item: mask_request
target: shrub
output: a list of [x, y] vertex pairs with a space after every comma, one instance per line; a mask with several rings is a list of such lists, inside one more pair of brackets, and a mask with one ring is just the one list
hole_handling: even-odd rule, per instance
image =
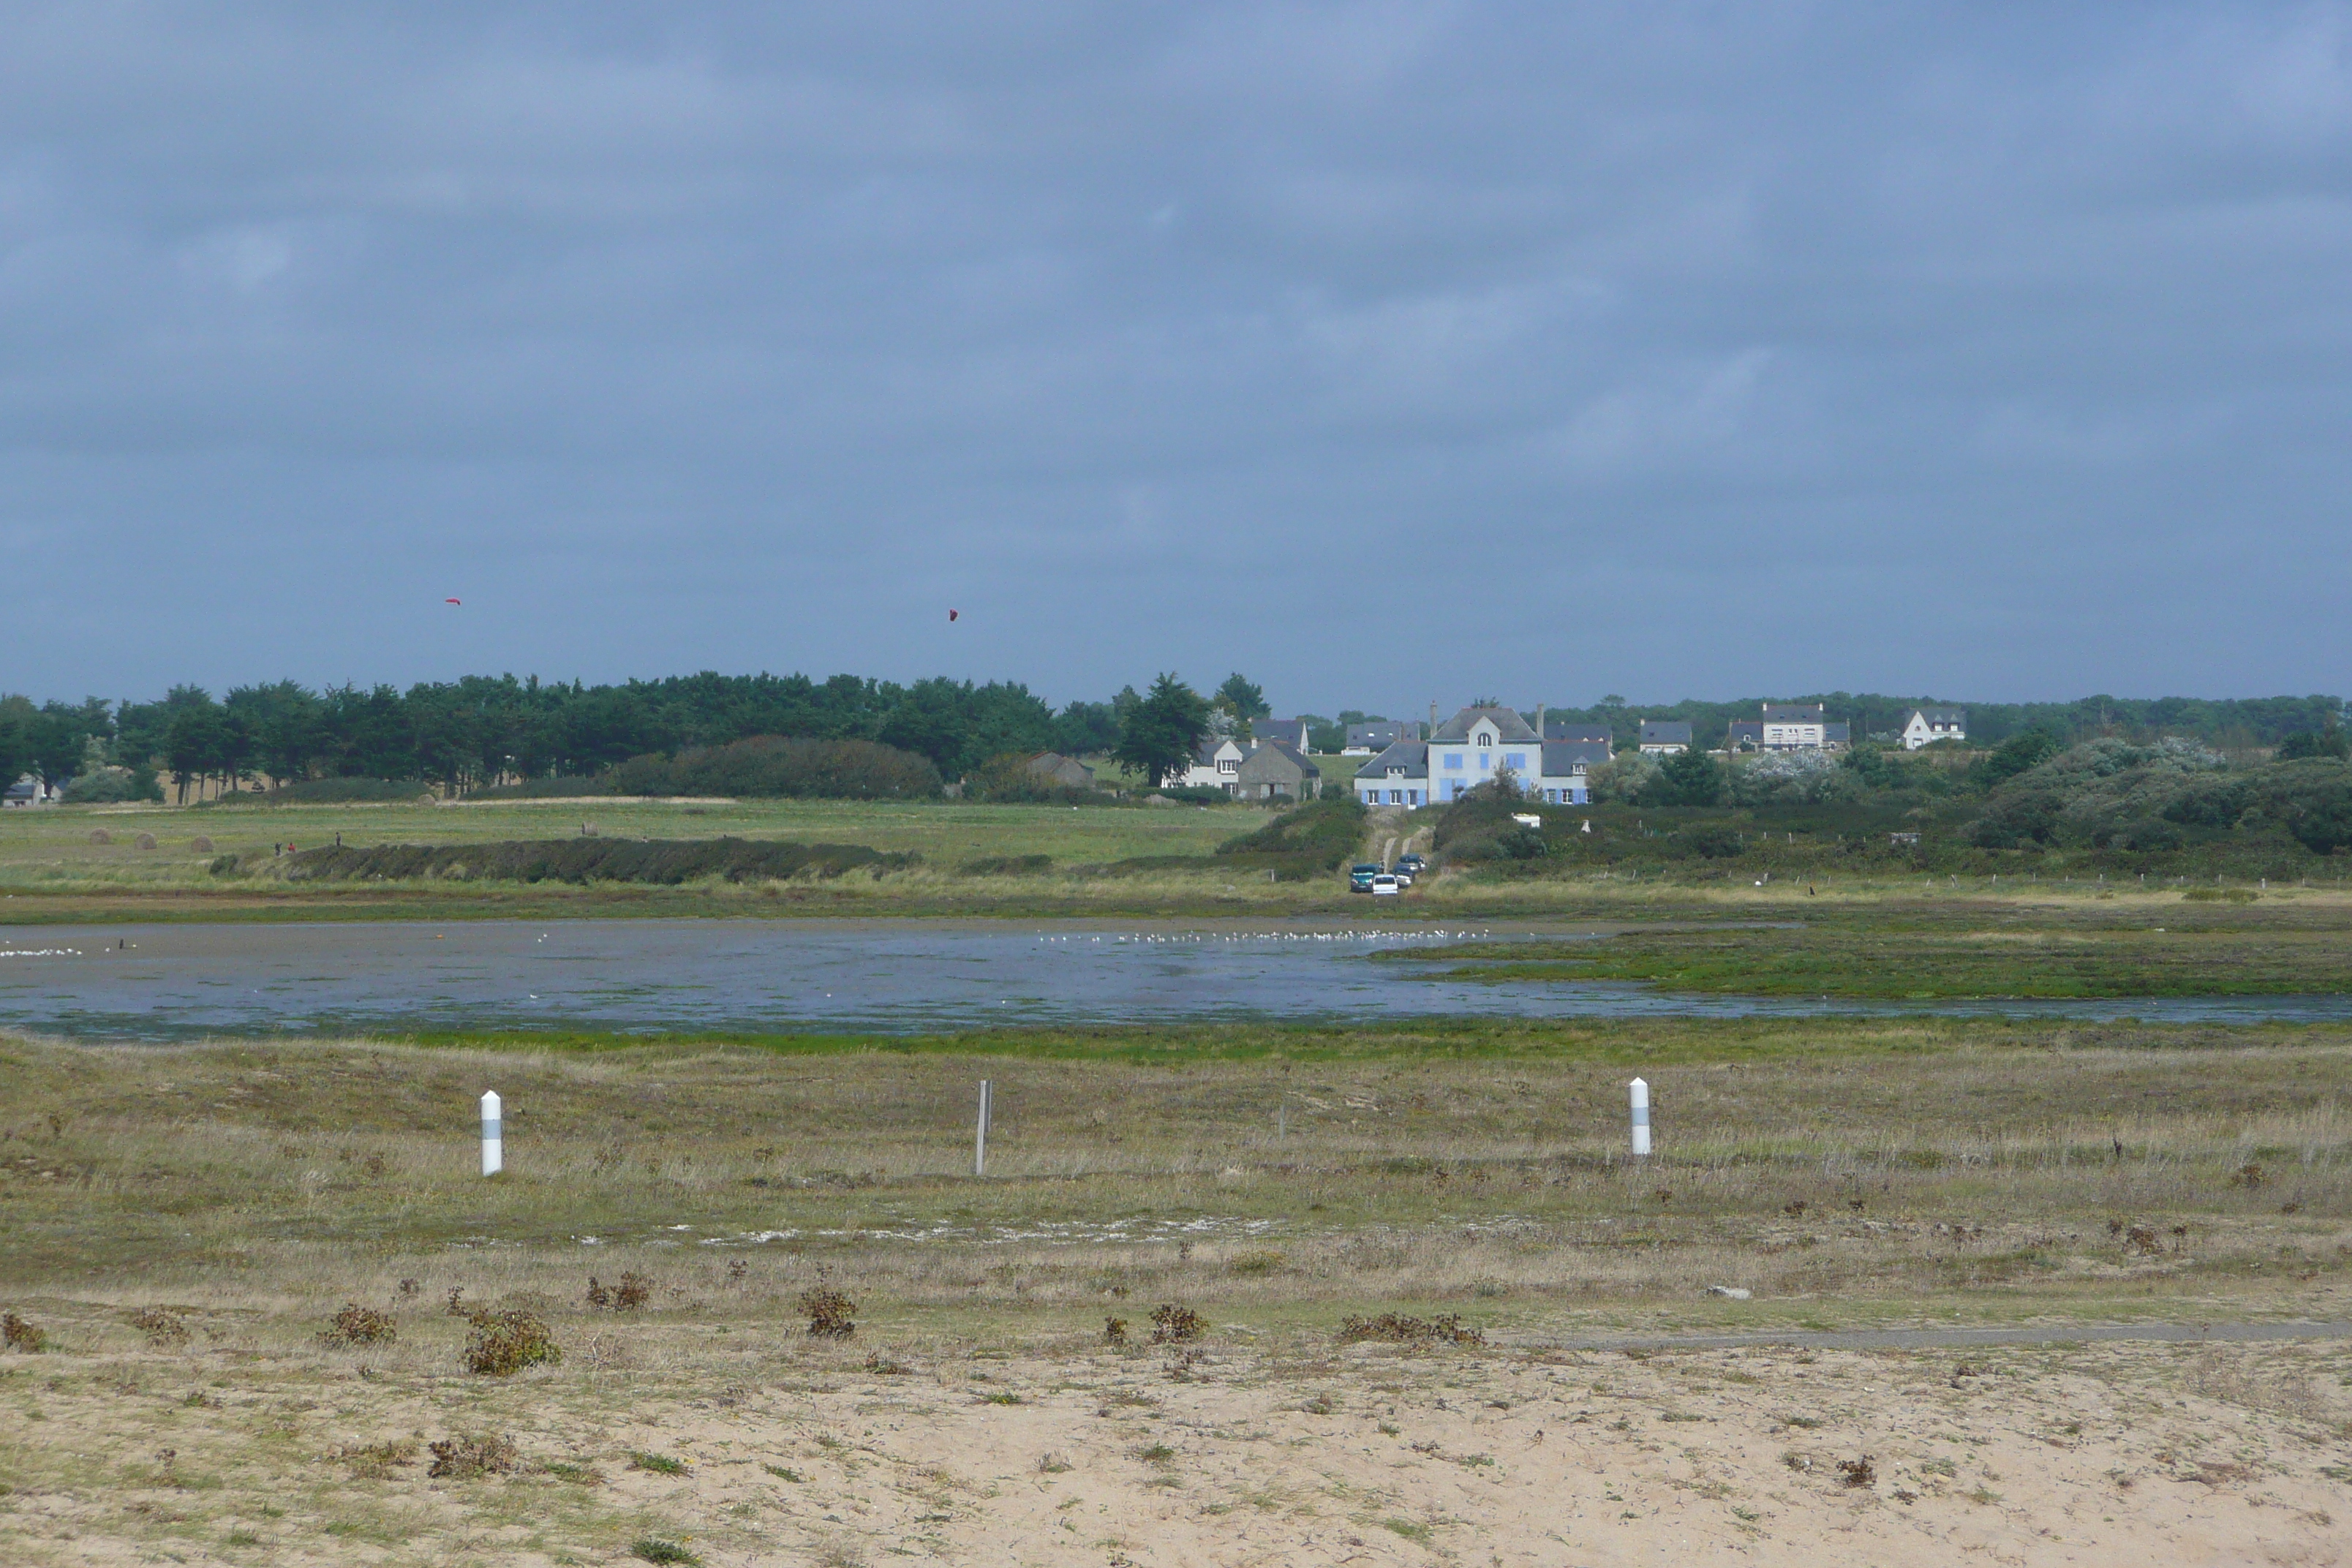
[[152, 772], [110, 766], [91, 770], [73, 778], [68, 784], [63, 797], [66, 804], [112, 804], [163, 800], [163, 793]]
[[1152, 1315], [1153, 1329], [1150, 1339], [1152, 1344], [1183, 1344], [1198, 1340], [1206, 1331], [1207, 1322], [1198, 1312], [1187, 1307], [1172, 1304], [1163, 1304], [1154, 1309]]
[[613, 1305], [616, 1310], [634, 1310], [645, 1306], [651, 1297], [654, 1281], [634, 1271], [625, 1271], [613, 1295]]
[[397, 1337], [396, 1321], [388, 1314], [361, 1306], [355, 1302], [346, 1302], [318, 1337], [322, 1343], [337, 1347], [394, 1342]]
[[856, 740], [826, 741], [757, 736], [714, 747], [687, 748], [666, 759], [656, 755], [641, 756], [618, 765], [605, 776], [614, 793], [627, 795], [701, 795], [772, 798], [937, 799], [943, 792], [939, 769], [924, 756], [877, 742]]
[[1529, 800], [1513, 784], [1491, 782], [1470, 790], [1444, 808], [1433, 835], [1433, 847], [1442, 859], [1451, 864], [1475, 864], [1486, 861], [1531, 859], [1548, 856], [1549, 847], [1540, 829], [1530, 829], [1515, 819], [1518, 815], [1540, 815], [1540, 804]]
[[354, 1479], [389, 1479], [395, 1469], [412, 1464], [416, 1449], [415, 1441], [402, 1439], [366, 1445], [348, 1445], [336, 1450], [331, 1457], [333, 1461], [348, 1465]]
[[362, 777], [340, 777], [290, 783], [259, 794], [226, 795], [205, 805], [212, 806], [244, 805], [308, 805], [357, 803], [407, 803], [429, 796], [432, 791], [420, 781]]
[[647, 1451], [631, 1451], [629, 1468], [669, 1476], [681, 1476], [688, 1473], [689, 1466], [674, 1458]]
[[1052, 858], [1043, 853], [1019, 856], [986, 857], [965, 862], [958, 868], [958, 874], [966, 877], [1042, 875], [1052, 871]]
[[1356, 855], [1365, 831], [1366, 809], [1350, 795], [1326, 795], [1291, 809], [1260, 829], [1234, 837], [1218, 846], [1217, 856], [1279, 856], [1295, 858], [1327, 872], [1349, 861]]
[[27, 1353], [39, 1353], [47, 1348], [47, 1337], [44, 1330], [11, 1310], [0, 1315], [0, 1346]]
[[469, 1479], [493, 1474], [512, 1474], [521, 1468], [521, 1459], [514, 1441], [502, 1434], [451, 1438], [428, 1445], [433, 1458], [427, 1474], [434, 1478]]
[[530, 1311], [518, 1309], [503, 1312], [478, 1310], [469, 1316], [472, 1331], [463, 1358], [468, 1370], [482, 1375], [510, 1376], [532, 1365], [561, 1363], [562, 1352], [546, 1323]]
[[878, 852], [867, 847], [722, 838], [709, 840], [635, 840], [580, 837], [541, 841], [505, 841], [457, 846], [323, 847], [286, 857], [284, 875], [297, 880], [406, 879], [437, 878], [583, 884], [603, 881], [673, 885], [714, 876], [731, 882], [788, 879], [804, 872], [827, 879], [856, 869], [896, 870], [919, 863], [915, 854]]
[[1069, 805], [1101, 805], [1114, 797], [1095, 787], [1066, 785], [1034, 770], [1030, 764], [1036, 752], [1008, 752], [991, 758], [965, 777], [961, 797], [967, 801]]
[[633, 1542], [631, 1550], [633, 1555], [649, 1563], [695, 1565], [702, 1562], [698, 1556], [682, 1544], [662, 1538], [641, 1537]]
[[854, 1334], [856, 1326], [852, 1316], [856, 1309], [856, 1305], [837, 1289], [821, 1287], [803, 1292], [799, 1299], [799, 1308], [809, 1319], [808, 1334], [813, 1337], [845, 1340]]
[[1107, 1316], [1105, 1321], [1105, 1343], [1114, 1347], [1123, 1347], [1129, 1343], [1129, 1320], [1114, 1316]]
[[1481, 1330], [1465, 1327], [1457, 1314], [1444, 1314], [1427, 1320], [1391, 1312], [1370, 1318], [1346, 1316], [1336, 1338], [1343, 1343], [1372, 1342], [1396, 1343], [1451, 1343], [1460, 1345], [1482, 1345], [1486, 1342]]
[[152, 1347], [158, 1349], [175, 1349], [187, 1343], [191, 1335], [180, 1316], [158, 1308], [149, 1307], [132, 1314], [129, 1320], [130, 1324], [146, 1336]]

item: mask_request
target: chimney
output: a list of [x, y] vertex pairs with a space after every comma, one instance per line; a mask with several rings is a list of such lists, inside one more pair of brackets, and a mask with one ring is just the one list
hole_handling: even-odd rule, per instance
[[1436, 699], [1432, 699], [1430, 706], [1429, 730], [1424, 739], [1433, 738], [1438, 721], [1438, 704]]
[[1539, 702], [1537, 708], [1535, 727], [1538, 742], [1542, 742], [1545, 737], [1544, 721], [1545, 705]]

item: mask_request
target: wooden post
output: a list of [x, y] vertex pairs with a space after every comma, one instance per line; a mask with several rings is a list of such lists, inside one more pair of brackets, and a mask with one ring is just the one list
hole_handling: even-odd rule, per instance
[[992, 1088], [990, 1080], [982, 1079], [980, 1085], [975, 1142], [974, 1173], [976, 1177], [984, 1176], [987, 1142], [992, 1116]]

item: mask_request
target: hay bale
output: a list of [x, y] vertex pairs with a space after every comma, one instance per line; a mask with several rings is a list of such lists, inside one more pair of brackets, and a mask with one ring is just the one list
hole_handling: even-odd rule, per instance
[[198, 836], [191, 840], [191, 848], [195, 854], [211, 854], [214, 848], [213, 841], [207, 837]]
[[89, 836], [89, 842], [94, 846], [104, 846], [112, 843], [110, 834], [102, 828], [91, 830]]
[[136, 847], [142, 850], [151, 850], [157, 847], [157, 841], [151, 833], [142, 832], [136, 836], [134, 842]]

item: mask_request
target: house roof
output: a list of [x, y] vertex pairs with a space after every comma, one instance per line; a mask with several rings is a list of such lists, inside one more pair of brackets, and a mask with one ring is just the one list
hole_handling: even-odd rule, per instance
[[1760, 742], [1764, 727], [1762, 721], [1733, 721], [1728, 724], [1727, 738], [1732, 743], [1743, 739], [1753, 740]]
[[1966, 715], [1965, 708], [1949, 706], [1918, 706], [1911, 710], [1906, 720], [1906, 725], [1911, 716], [1918, 717], [1930, 725], [1964, 725]]
[[1763, 702], [1761, 706], [1763, 721], [1787, 722], [1822, 722], [1825, 716], [1825, 703], [1783, 703]]
[[1227, 737], [1212, 739], [1202, 742], [1196, 750], [1195, 760], [1197, 765], [1213, 766], [1220, 751], [1229, 744], [1245, 754], [1247, 748], [1243, 747], [1239, 742]]
[[1644, 721], [1640, 723], [1639, 739], [1643, 743], [1689, 743], [1692, 738], [1692, 724], [1684, 721]]
[[1597, 742], [1605, 745], [1613, 742], [1613, 731], [1610, 725], [1546, 717], [1543, 728], [1543, 739], [1547, 742]]
[[1260, 742], [1242, 761], [1235, 775], [1241, 782], [1276, 781], [1319, 776], [1319, 771], [1309, 758], [1294, 746], [1285, 742], [1276, 740]]
[[1412, 721], [1373, 721], [1347, 725], [1346, 732], [1349, 744], [1367, 743], [1376, 740], [1385, 742], [1399, 739], [1419, 739], [1420, 724]]
[[1501, 741], [1537, 741], [1536, 733], [1518, 712], [1506, 706], [1478, 706], [1463, 708], [1437, 729], [1429, 739], [1436, 742], [1466, 741], [1472, 727], [1482, 718], [1492, 721]]
[[1414, 741], [1401, 741], [1391, 744], [1357, 771], [1356, 778], [1377, 780], [1386, 778], [1391, 766], [1402, 766], [1404, 771], [1402, 776], [1409, 778], [1426, 778], [1428, 742]]
[[1578, 763], [1590, 767], [1611, 761], [1611, 747], [1607, 742], [1575, 741], [1547, 741], [1542, 747], [1542, 773], [1547, 777], [1569, 776]]
[[1823, 739], [1825, 743], [1844, 743], [1850, 741], [1850, 725], [1846, 722], [1831, 722], [1823, 725]]

